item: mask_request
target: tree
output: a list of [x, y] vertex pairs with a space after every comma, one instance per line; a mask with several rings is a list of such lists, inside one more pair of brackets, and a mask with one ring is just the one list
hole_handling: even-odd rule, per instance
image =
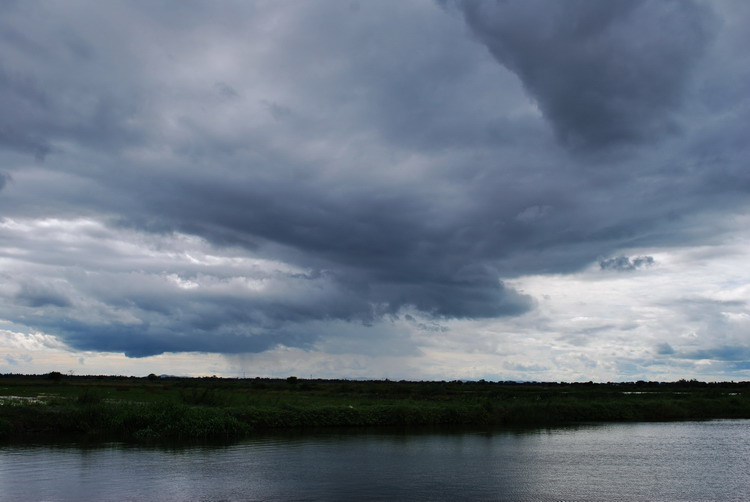
[[62, 378], [63, 376], [61, 372], [55, 371], [53, 371], [47, 374], [47, 378], [56, 382], [59, 382]]

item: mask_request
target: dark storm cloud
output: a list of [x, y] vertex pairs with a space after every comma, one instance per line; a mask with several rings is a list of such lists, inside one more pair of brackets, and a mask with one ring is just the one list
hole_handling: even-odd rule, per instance
[[[2, 257], [19, 265], [3, 298], [19, 309], [2, 311], [2, 317], [60, 335], [74, 347], [145, 355], [168, 351], [254, 352], [282, 344], [307, 347], [325, 338], [325, 322], [372, 326], [413, 310], [435, 322], [458, 318], [490, 318], [522, 314], [535, 306], [533, 300], [502, 281], [525, 274], [570, 272], [635, 246], [701, 241], [725, 230], [712, 219], [696, 219], [702, 212], [736, 205], [738, 198], [716, 197], [745, 173], [737, 118], [728, 113], [713, 122], [711, 103], [701, 101], [693, 124], [710, 123], [712, 136], [727, 141], [719, 147], [691, 128], [677, 146], [656, 141], [641, 149], [638, 142], [669, 133], [710, 38], [714, 16], [695, 2], [457, 3], [472, 31], [497, 60], [465, 34], [464, 19], [429, 2], [371, 2], [351, 11], [338, 2], [228, 3], [221, 8], [205, 3], [94, 3], [46, 4], [43, 19], [31, 15], [23, 2], [10, 5], [0, 23], [0, 161], [13, 181], [0, 192], [0, 212], [8, 220]], [[594, 149], [629, 142], [627, 155], [608, 158], [606, 167], [582, 163], [558, 144], [522, 90], [534, 97], [559, 137], [570, 145]], [[278, 261], [295, 270], [281, 272], [231, 265], [236, 257]], [[25, 285], [26, 268], [56, 278], [57, 292]], [[214, 246], [208, 258], [196, 264], [179, 261], [202, 246]], [[648, 263], [625, 257], [605, 268], [641, 267]], [[76, 218], [99, 220], [103, 228], [65, 223]], [[196, 284], [190, 288], [168, 283], [167, 274]], [[264, 284], [256, 289], [234, 286], [241, 278]], [[206, 239], [200, 244], [180, 242], [182, 234]], [[709, 78], [704, 93], [719, 95]], [[34, 225], [28, 219], [66, 220]], [[738, 83], [737, 99], [746, 97]]]
[[[48, 284], [28, 278], [19, 285], [15, 294], [3, 299], [2, 316], [23, 318], [24, 323], [61, 336], [74, 348], [85, 350], [122, 351], [129, 356], [143, 357], [169, 351], [199, 351], [233, 353], [258, 352], [280, 345], [307, 347], [319, 337], [319, 332], [295, 328], [296, 323], [344, 318], [358, 310], [365, 316], [366, 306], [353, 306], [353, 302], [364, 303], [359, 297], [339, 293], [336, 289], [318, 281], [311, 285], [301, 285], [290, 277], [276, 277], [276, 289], [259, 294], [226, 277], [216, 276], [203, 278], [206, 288], [187, 289], [179, 287], [177, 277], [143, 273], [87, 273], [84, 278], [68, 272], [57, 284]], [[5, 276], [4, 284], [13, 286], [15, 276]], [[74, 287], [75, 300], [65, 291]], [[260, 276], [255, 279], [261, 281], [274, 278]]]
[[576, 0], [567, 2], [515, 0], [481, 1], [467, 0], [459, 3], [468, 24], [477, 37], [500, 63], [516, 73], [564, 143], [575, 148], [599, 148], [615, 144], [652, 140], [676, 130], [672, 115], [681, 105], [691, 72], [710, 39], [715, 23], [707, 8], [698, 2], [657, 0], [605, 2], [594, 0]]
[[281, 345], [293, 347], [308, 348], [315, 339], [314, 335], [300, 336], [277, 331], [248, 335], [248, 333], [217, 330], [201, 330], [191, 326], [186, 326], [189, 330], [181, 333], [171, 328], [178, 326], [163, 327], [144, 325], [138, 326], [109, 323], [98, 325], [91, 323], [72, 322], [55, 324], [47, 329], [58, 331], [71, 347], [82, 350], [93, 350], [124, 353], [128, 357], [146, 357], [167, 352], [209, 352], [229, 354], [262, 352]]

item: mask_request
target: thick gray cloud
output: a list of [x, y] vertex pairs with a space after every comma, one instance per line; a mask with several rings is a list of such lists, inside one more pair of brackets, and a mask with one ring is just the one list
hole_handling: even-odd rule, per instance
[[[76, 348], [149, 355], [165, 351], [257, 352], [281, 345], [308, 347], [326, 338], [325, 322], [371, 327], [414, 311], [435, 321], [516, 316], [534, 308], [534, 299], [507, 286], [507, 280], [524, 274], [569, 273], [637, 246], [668, 246], [719, 238], [734, 228], [725, 215], [745, 206], [748, 184], [742, 129], [748, 122], [746, 83], [727, 79], [730, 63], [714, 56], [742, 44], [737, 28], [723, 28], [709, 6], [694, 2], [459, 2], [450, 7], [414, 2], [370, 2], [353, 9], [339, 2], [318, 1], [301, 4], [229, 2], [220, 6], [208, 4], [70, 2], [64, 6], [44, 3], [42, 17], [25, 2], [7, 4], [0, 26], [0, 150], [0, 210], [5, 218], [0, 240], [6, 275], [4, 319], [59, 335]], [[208, 257], [196, 264], [183, 257], [201, 250]], [[646, 264], [626, 258], [625, 268]], [[253, 267], [248, 259], [275, 263]]]
[[36, 308], [48, 306], [63, 307], [67, 307], [71, 306], [71, 302], [63, 292], [57, 290], [54, 286], [46, 285], [34, 280], [30, 280], [21, 284], [20, 289], [15, 298], [18, 303], [31, 307]]
[[705, 5], [691, 1], [639, 0], [613, 3], [593, 0], [576, 0], [568, 2], [511, 0], [485, 1], [468, 0], [460, 3], [467, 22], [477, 37], [499, 62], [518, 75], [527, 90], [536, 101], [562, 141], [573, 148], [600, 148], [619, 143], [652, 140], [674, 131], [677, 125], [671, 116], [681, 104], [695, 63], [703, 54], [715, 28], [716, 21]]

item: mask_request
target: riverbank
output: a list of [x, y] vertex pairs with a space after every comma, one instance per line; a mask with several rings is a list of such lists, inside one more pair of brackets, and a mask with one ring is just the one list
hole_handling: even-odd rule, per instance
[[0, 375], [0, 436], [6, 440], [64, 437], [108, 438], [132, 441], [150, 441], [205, 438], [240, 438], [268, 429], [340, 426], [522, 425], [544, 426], [579, 422], [688, 420], [722, 418], [750, 418], [750, 383], [706, 383], [691, 381], [668, 383], [641, 382], [610, 384], [577, 383], [411, 382], [278, 379], [159, 378], [152, 374], [149, 378], [67, 376], [52, 374], [43, 376]]

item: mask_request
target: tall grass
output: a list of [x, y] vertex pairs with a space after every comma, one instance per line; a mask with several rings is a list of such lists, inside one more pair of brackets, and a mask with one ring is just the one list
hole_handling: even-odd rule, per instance
[[65, 377], [60, 381], [16, 379], [1, 387], [10, 395], [55, 395], [43, 402], [16, 406], [0, 406], [0, 438], [49, 437], [69, 435], [142, 441], [207, 438], [238, 438], [263, 429], [341, 426], [500, 425], [548, 425], [575, 422], [606, 421], [642, 421], [722, 418], [750, 418], [750, 386], [739, 384], [726, 388], [721, 386], [655, 387], [644, 393], [629, 392], [643, 386], [505, 384], [449, 382], [362, 382], [283, 380], [176, 379], [172, 380], [138, 379], [76, 379]]

